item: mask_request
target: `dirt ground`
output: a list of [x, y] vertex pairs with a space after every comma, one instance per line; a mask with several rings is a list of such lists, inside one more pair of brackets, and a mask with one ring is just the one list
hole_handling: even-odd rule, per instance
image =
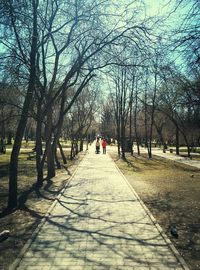
[[12, 213], [4, 213], [3, 210], [6, 206], [8, 193], [8, 165], [9, 155], [1, 155], [0, 158], [0, 232], [4, 230], [10, 230], [10, 237], [4, 241], [0, 242], [0, 270], [7, 270], [9, 266], [15, 259], [26, 242], [29, 239], [48, 209], [65, 185], [85, 153], [80, 154], [74, 161], [69, 161], [65, 167], [57, 171], [57, 176], [62, 173], [66, 173], [66, 179], [60, 182], [59, 177], [55, 177], [52, 181], [44, 181], [43, 188], [37, 189], [35, 185], [34, 186], [36, 173], [35, 166], [35, 159], [28, 159], [27, 151], [22, 151], [20, 155], [19, 166], [19, 187], [18, 185], [19, 193], [19, 208]]
[[[146, 155], [138, 156], [128, 156], [125, 161], [119, 159], [117, 155], [112, 155], [112, 156], [116, 163], [140, 197], [156, 219], [163, 229], [164, 231], [174, 244], [179, 252], [184, 258], [191, 270], [200, 270], [200, 170], [196, 169], [192, 167], [180, 164], [154, 156], [154, 159], [149, 160]], [[174, 225], [177, 227], [178, 235], [177, 239], [172, 236], [169, 229]]]

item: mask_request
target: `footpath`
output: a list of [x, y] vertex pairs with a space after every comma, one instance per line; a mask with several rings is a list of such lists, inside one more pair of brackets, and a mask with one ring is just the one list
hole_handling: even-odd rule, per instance
[[[196, 168], [200, 169], [200, 160], [194, 160], [187, 157], [183, 157], [175, 154], [176, 153], [168, 153], [170, 152], [163, 153], [162, 149], [156, 148], [152, 148], [152, 154], [160, 157], [175, 161], [176, 162], [191, 166]], [[141, 154], [142, 153], [147, 153], [147, 149], [142, 147], [140, 147]], [[134, 145], [134, 152], [138, 153], [137, 152], [137, 149]]]
[[76, 171], [61, 194], [53, 205], [51, 210], [22, 251], [19, 257], [10, 268], [10, 270], [118, 270], [173, 270], [188, 270], [187, 266], [182, 258], [156, 222], [125, 178], [118, 169], [108, 154], [96, 154], [92, 145], [88, 152], [79, 165]]

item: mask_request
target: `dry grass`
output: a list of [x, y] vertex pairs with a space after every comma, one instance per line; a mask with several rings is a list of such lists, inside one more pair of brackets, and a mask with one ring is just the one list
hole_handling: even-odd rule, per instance
[[[166, 233], [171, 239], [190, 267], [190, 269], [200, 269], [200, 199], [200, 170], [160, 158], [156, 157], [150, 160], [144, 155], [140, 157], [136, 156], [133, 157], [129, 156], [125, 161], [113, 155], [114, 160], [143, 201], [150, 210]], [[170, 227], [175, 224], [177, 227], [179, 235], [178, 239], [172, 238], [170, 231]]]

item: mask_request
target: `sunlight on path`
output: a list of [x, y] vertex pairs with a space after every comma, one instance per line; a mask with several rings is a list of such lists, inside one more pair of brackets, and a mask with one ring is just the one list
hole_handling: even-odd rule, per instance
[[161, 270], [174, 269], [179, 270], [188, 268], [181, 265], [141, 204], [139, 200], [116, 167], [114, 163], [108, 155], [99, 154], [97, 156], [92, 145], [88, 153], [80, 164], [77, 171], [60, 198], [38, 234], [27, 251], [24, 255], [21, 262], [17, 268], [10, 269], [29, 270], [41, 269], [46, 270], [126, 270], [157, 269]]

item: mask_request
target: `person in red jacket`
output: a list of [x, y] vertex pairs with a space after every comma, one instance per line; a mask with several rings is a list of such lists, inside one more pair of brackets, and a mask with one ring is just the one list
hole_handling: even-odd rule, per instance
[[106, 154], [106, 147], [107, 143], [105, 139], [104, 138], [102, 142], [103, 154]]

